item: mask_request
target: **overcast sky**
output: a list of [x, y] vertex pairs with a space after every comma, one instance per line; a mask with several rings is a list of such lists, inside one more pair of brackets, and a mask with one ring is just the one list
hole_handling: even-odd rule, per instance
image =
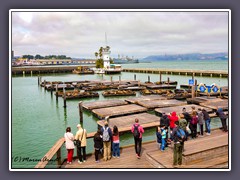
[[194, 53], [205, 53], [228, 52], [228, 12], [12, 12], [12, 49], [16, 55], [20, 55], [29, 54], [34, 55], [39, 54], [44, 56], [52, 54], [59, 55], [66, 55], [71, 57], [86, 58], [95, 58], [94, 53], [102, 46], [106, 46], [105, 39], [105, 31], [107, 34], [107, 43], [111, 48], [111, 57], [117, 57], [118, 54], [137, 58], [141, 58], [151, 55]]

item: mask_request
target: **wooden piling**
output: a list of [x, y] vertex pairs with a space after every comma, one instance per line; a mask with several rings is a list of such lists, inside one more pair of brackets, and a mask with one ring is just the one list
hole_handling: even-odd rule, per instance
[[51, 96], [53, 92], [53, 83], [51, 81], [51, 87], [50, 92], [51, 90]]
[[84, 122], [83, 121], [83, 114], [82, 101], [80, 101], [78, 105], [79, 109], [80, 123]]
[[46, 89], [46, 80], [44, 80], [44, 89]]
[[112, 76], [110, 78], [111, 80], [111, 84], [113, 80], [112, 77]]
[[192, 80], [194, 80], [194, 73], [192, 73]]
[[56, 84], [56, 101], [58, 101], [58, 84]]
[[38, 75], [38, 87], [40, 84], [40, 77]]
[[121, 81], [121, 76], [119, 76], [119, 84]]
[[167, 82], [169, 86], [170, 83], [170, 78], [168, 76]]
[[162, 74], [160, 70], [160, 85], [162, 81]]
[[148, 76], [148, 82], [150, 82], [150, 76]]
[[134, 74], [134, 79], [136, 82], [136, 74]]
[[66, 108], [67, 107], [66, 104], [66, 92], [64, 87], [63, 89], [63, 93], [64, 105], [63, 107]]

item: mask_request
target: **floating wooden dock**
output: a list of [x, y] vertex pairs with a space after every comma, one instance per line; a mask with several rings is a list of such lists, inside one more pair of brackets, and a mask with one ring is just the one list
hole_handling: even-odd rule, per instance
[[146, 112], [147, 110], [148, 109], [141, 106], [133, 104], [128, 104], [130, 105], [124, 105], [120, 106], [110, 107], [98, 109], [93, 109], [92, 112], [94, 115], [101, 119], [102, 119], [108, 116], [109, 117], [114, 117], [123, 115], [127, 115], [137, 113]]
[[212, 112], [212, 109], [210, 108], [206, 108], [202, 106], [196, 105], [185, 105], [181, 106], [168, 107], [164, 108], [157, 108], [155, 109], [155, 113], [160, 116], [161, 116], [163, 112], [167, 114], [168, 114], [174, 111], [178, 114], [182, 114], [182, 110], [185, 106], [186, 110], [186, 112], [190, 113], [192, 112], [192, 108], [190, 107], [194, 106], [196, 111], [198, 111], [198, 108], [202, 108], [200, 109], [204, 108], [207, 112], [210, 112], [208, 113]]
[[176, 89], [176, 85], [147, 85], [146, 87], [149, 89], [171, 89], [169, 90], [173, 89]]
[[[136, 118], [139, 119], [139, 123], [144, 127], [142, 128], [149, 128], [159, 126], [160, 122], [160, 118], [157, 116], [147, 113], [139, 113], [141, 114], [137, 114], [131, 115], [123, 116], [115, 118], [110, 118], [108, 121], [109, 127], [112, 128], [115, 124], [118, 128], [119, 132], [125, 132], [130, 131], [131, 128], [134, 123]], [[100, 126], [104, 126], [104, 120], [101, 120], [96, 122]]]
[[129, 90], [110, 90], [109, 91], [105, 91], [101, 94], [105, 97], [116, 96], [135, 96], [136, 94], [136, 92]]
[[180, 75], [187, 75], [202, 76], [219, 77], [228, 77], [228, 71], [214, 70], [195, 70], [189, 69], [191, 70], [175, 69], [168, 69], [150, 68], [123, 68], [123, 72], [132, 72], [143, 73], [162, 74]]
[[140, 101], [146, 101], [161, 100], [166, 100], [166, 97], [165, 97], [158, 95], [151, 95], [147, 96], [143, 96], [131, 98], [126, 99], [124, 100], [130, 103], [136, 104]]
[[201, 97], [187, 98], [187, 103], [190, 104], [195, 104], [199, 105], [201, 103], [206, 102], [213, 99], [216, 99], [216, 97], [212, 97], [202, 96]]
[[128, 103], [126, 101], [122, 100], [103, 100], [101, 101], [87, 102], [83, 102], [82, 107], [86, 110], [99, 109], [97, 108], [109, 107], [116, 106], [127, 105]]
[[206, 102], [200, 103], [200, 105], [206, 107], [211, 108], [215, 110], [219, 109], [217, 108], [222, 108], [224, 110], [228, 110], [228, 101], [229, 100], [225, 99], [215, 98], [217, 99], [213, 99]]
[[156, 108], [165, 107], [176, 106], [185, 105], [187, 104], [186, 101], [182, 101], [176, 100], [172, 99], [174, 100], [161, 100], [145, 101], [139, 101], [136, 103], [148, 109], [152, 109]]

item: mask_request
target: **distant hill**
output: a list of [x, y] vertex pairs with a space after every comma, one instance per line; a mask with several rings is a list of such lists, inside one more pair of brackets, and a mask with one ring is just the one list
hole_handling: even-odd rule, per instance
[[154, 55], [146, 57], [140, 60], [141, 61], [156, 61], [173, 60], [228, 60], [228, 54], [226, 53], [213, 53], [207, 54], [195, 53], [191, 53], [189, 54], [184, 54], [166, 55]]

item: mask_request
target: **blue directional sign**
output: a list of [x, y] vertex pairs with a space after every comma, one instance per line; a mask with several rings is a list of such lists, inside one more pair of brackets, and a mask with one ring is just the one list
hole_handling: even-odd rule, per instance
[[204, 86], [200, 86], [199, 89], [201, 92], [205, 92], [206, 88]]
[[189, 85], [193, 85], [194, 84], [194, 80], [193, 79], [189, 79]]
[[219, 90], [217, 86], [213, 86], [215, 87], [211, 90], [214, 90], [212, 91], [216, 93], [217, 91], [218, 93], [218, 89]]

